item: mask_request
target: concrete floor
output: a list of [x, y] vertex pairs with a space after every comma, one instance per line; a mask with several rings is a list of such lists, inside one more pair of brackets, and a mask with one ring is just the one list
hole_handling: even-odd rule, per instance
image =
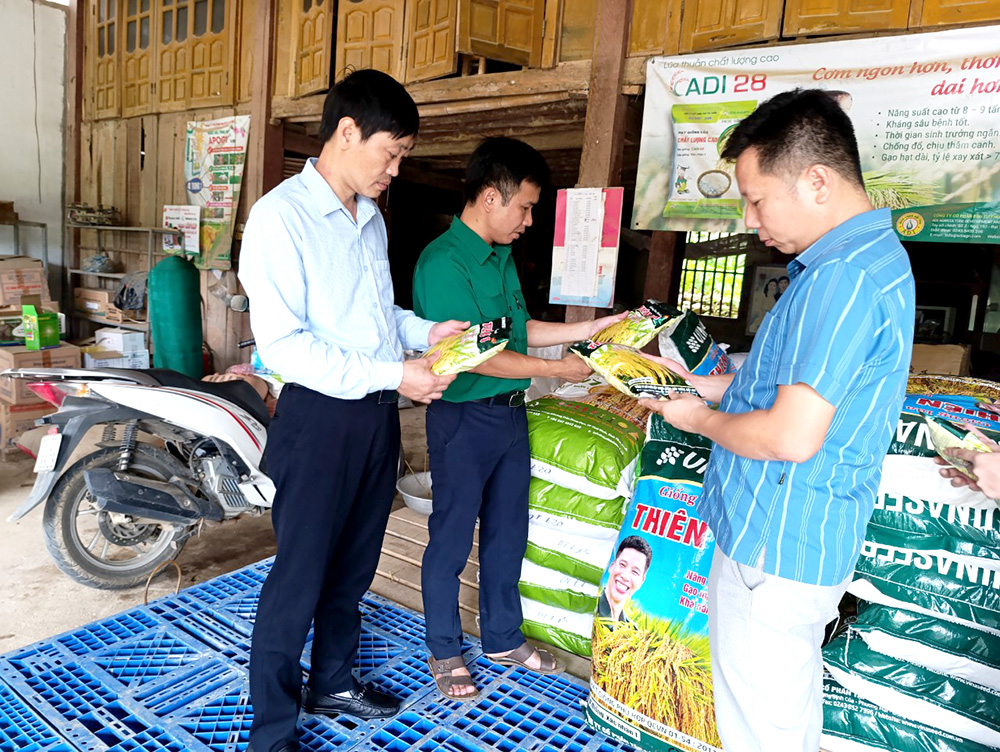
[[[143, 587], [117, 591], [98, 590], [79, 585], [58, 570], [46, 551], [42, 527], [42, 506], [14, 524], [6, 520], [31, 490], [33, 459], [24, 456], [0, 463], [0, 634], [0, 654], [143, 604]], [[207, 523], [199, 536], [188, 543], [177, 559], [182, 571], [182, 589], [274, 555], [274, 538], [269, 514], [259, 517], [246, 516], [221, 523]], [[409, 464], [418, 471], [424, 469], [426, 450], [423, 407], [416, 407], [400, 411], [404, 447]], [[171, 593], [177, 579], [173, 568], [169, 567], [150, 585], [149, 600]]]

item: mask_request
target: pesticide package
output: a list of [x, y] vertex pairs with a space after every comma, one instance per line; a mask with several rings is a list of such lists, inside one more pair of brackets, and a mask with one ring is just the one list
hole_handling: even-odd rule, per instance
[[703, 437], [676, 430], [655, 413], [650, 419], [646, 446], [643, 450], [640, 478], [601, 584], [593, 628], [591, 689], [587, 709], [587, 722], [597, 730], [650, 752], [680, 749], [718, 750], [721, 746], [716, 729], [708, 639], [707, 586], [715, 542], [707, 524], [698, 518], [697, 505], [712, 445]]
[[661, 356], [680, 362], [694, 375], [717, 375], [729, 373], [736, 370], [729, 357], [713, 339], [698, 316], [689, 310], [671, 320], [658, 336], [658, 345]]
[[837, 683], [833, 677], [826, 673], [823, 682], [823, 730], [820, 747], [827, 752], [991, 752], [993, 748], [970, 741], [915, 720], [905, 718], [859, 696]]
[[848, 630], [823, 648], [824, 664], [837, 683], [863, 698], [894, 714], [920, 722], [965, 740], [993, 747], [1000, 747], [1000, 693], [959, 678], [944, 675], [872, 650], [865, 641]]
[[626, 318], [603, 329], [592, 337], [591, 341], [601, 344], [614, 343], [640, 349], [650, 342], [674, 318], [682, 314], [678, 309], [653, 300], [648, 300], [638, 308], [629, 312]]
[[426, 358], [440, 355], [430, 368], [437, 375], [452, 375], [471, 370], [504, 350], [509, 342], [511, 323], [508, 317], [496, 319], [472, 326], [458, 334], [443, 338], [428, 349], [422, 357]]
[[635, 425], [613, 413], [593, 405], [551, 397], [534, 400], [527, 408], [532, 476], [588, 496], [609, 500], [630, 496], [634, 482], [634, 468], [643, 444], [643, 431]]
[[573, 344], [569, 350], [582, 358], [611, 385], [626, 395], [636, 398], [656, 398], [679, 392], [697, 394], [697, 390], [668, 368], [649, 359], [633, 348], [615, 344], [601, 344], [591, 341]]

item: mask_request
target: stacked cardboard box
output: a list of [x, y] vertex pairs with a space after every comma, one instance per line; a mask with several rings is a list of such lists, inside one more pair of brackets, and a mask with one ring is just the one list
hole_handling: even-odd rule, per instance
[[150, 365], [150, 355], [144, 344], [144, 337], [141, 332], [112, 328], [103, 328], [95, 333], [96, 346], [83, 348], [83, 366], [89, 368], [111, 368], [148, 369]]
[[[0, 449], [7, 449], [16, 445], [20, 434], [34, 426], [34, 421], [53, 412], [55, 408], [27, 389], [27, 382], [0, 376]], [[30, 350], [23, 346], [0, 347], [0, 371], [13, 368], [42, 367], [79, 368], [81, 361], [80, 348], [70, 344], [63, 344], [58, 347], [41, 350]]]

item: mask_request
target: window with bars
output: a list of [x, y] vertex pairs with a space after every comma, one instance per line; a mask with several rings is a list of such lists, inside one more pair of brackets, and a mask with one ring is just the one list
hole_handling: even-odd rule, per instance
[[726, 318], [738, 318], [746, 266], [747, 253], [739, 245], [738, 236], [728, 233], [689, 232], [681, 274], [679, 304], [681, 308], [688, 308], [699, 315]]

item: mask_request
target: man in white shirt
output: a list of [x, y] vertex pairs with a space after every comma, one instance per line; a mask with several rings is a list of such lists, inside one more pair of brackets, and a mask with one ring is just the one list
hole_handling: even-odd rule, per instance
[[277, 490], [272, 515], [278, 550], [258, 603], [250, 661], [250, 690], [255, 713], [249, 740], [255, 752], [293, 752], [298, 749], [295, 729], [302, 699], [302, 674], [299, 662], [311, 623], [314, 627], [310, 673], [304, 697], [305, 712], [331, 715], [344, 713], [365, 719], [387, 717], [398, 712], [398, 700], [357, 682], [351, 672], [360, 633], [359, 600], [372, 582], [392, 501], [400, 445], [398, 393], [420, 403], [438, 399], [454, 377], [435, 376], [426, 360], [403, 361], [403, 349], [421, 349], [468, 326], [468, 322], [424, 320], [394, 305], [384, 220], [374, 200], [386, 189], [412, 147], [418, 127], [418, 110], [402, 85], [383, 73], [362, 69], [335, 85], [326, 99], [320, 133], [325, 143], [320, 156], [255, 203], [244, 232], [239, 275], [251, 301], [251, 326], [263, 364], [286, 380], [268, 436], [266, 462]]

